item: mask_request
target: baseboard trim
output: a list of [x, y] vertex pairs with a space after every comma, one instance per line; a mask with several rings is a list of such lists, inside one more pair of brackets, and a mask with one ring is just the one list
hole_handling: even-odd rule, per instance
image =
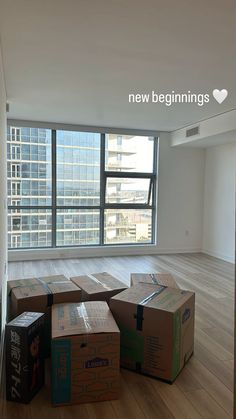
[[220, 259], [224, 261], [229, 262], [234, 264], [235, 262], [235, 260], [233, 256], [232, 257], [221, 253], [219, 252], [214, 251], [205, 249], [202, 249], [202, 253], [203, 253], [210, 256]]

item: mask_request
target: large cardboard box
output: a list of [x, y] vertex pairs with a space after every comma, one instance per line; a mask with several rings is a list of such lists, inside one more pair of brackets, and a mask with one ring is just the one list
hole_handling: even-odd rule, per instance
[[109, 302], [110, 298], [120, 292], [126, 289], [127, 287], [126, 285], [113, 276], [106, 272], [96, 273], [89, 275], [83, 275], [75, 277], [70, 278], [77, 286], [81, 288], [82, 292], [82, 301], [105, 301]]
[[43, 348], [44, 330], [44, 320], [45, 316], [43, 313], [29, 312], [25, 312], [6, 325], [6, 334], [5, 338], [6, 350], [6, 394], [7, 400], [24, 403], [28, 403], [44, 384], [44, 352]]
[[110, 308], [121, 332], [121, 366], [134, 370], [138, 372], [173, 382], [176, 377], [192, 354], [194, 346], [194, 316], [195, 296], [193, 292], [180, 290], [156, 285], [140, 283], [111, 298], [110, 303]]
[[48, 356], [50, 352], [51, 330], [51, 307], [53, 303], [74, 302], [81, 302], [81, 290], [72, 282], [62, 275], [55, 275], [55, 276], [32, 278], [18, 280], [8, 281], [9, 310], [10, 308], [9, 318], [11, 319], [24, 312], [25, 311], [36, 311], [46, 313], [45, 324], [45, 355]]
[[132, 273], [131, 276], [131, 286], [135, 285], [139, 283], [147, 283], [165, 286], [179, 289], [179, 287], [176, 282], [174, 278], [171, 274], [167, 273]]
[[119, 397], [120, 342], [120, 332], [109, 308], [106, 302], [86, 302], [78, 304], [61, 304], [52, 306], [52, 401], [54, 405], [59, 405], [99, 401], [115, 399]]
[[[9, 280], [7, 284], [8, 290], [8, 315], [10, 320], [23, 312], [28, 310], [28, 306], [33, 304], [39, 304], [41, 310], [41, 305], [46, 305], [50, 306], [55, 297], [57, 299], [59, 296], [56, 297], [55, 294], [60, 294], [67, 287], [70, 282], [64, 275], [52, 275], [54, 276], [36, 277], [21, 279]], [[32, 296], [33, 302], [31, 299]]]

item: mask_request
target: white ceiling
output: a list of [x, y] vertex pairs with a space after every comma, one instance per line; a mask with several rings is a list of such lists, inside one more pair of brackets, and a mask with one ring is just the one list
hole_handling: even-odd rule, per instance
[[[166, 130], [173, 130], [226, 111], [236, 108], [236, 85], [235, 81], [236, 69], [236, 0], [92, 0], [0, 0], [0, 28], [7, 93], [10, 104], [10, 118], [115, 127]], [[201, 108], [197, 105], [175, 105], [167, 108], [164, 104], [128, 104], [128, 93], [144, 93], [153, 90], [165, 93], [173, 90], [177, 92], [190, 90], [197, 93], [211, 93], [214, 88], [228, 89], [230, 95], [221, 106], [212, 98], [210, 102]]]

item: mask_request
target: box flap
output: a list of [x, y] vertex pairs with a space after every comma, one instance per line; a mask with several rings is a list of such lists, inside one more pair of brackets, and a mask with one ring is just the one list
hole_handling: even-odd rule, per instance
[[23, 287], [29, 286], [30, 287], [35, 285], [46, 284], [54, 284], [64, 282], [69, 282], [68, 278], [67, 278], [63, 275], [51, 275], [53, 276], [49, 276], [41, 277], [42, 276], [29, 278], [21, 279], [11, 280], [7, 282], [8, 290], [8, 295], [10, 295], [13, 289]]
[[53, 294], [53, 295], [66, 293], [71, 292], [78, 291], [79, 289], [74, 283], [68, 280], [66, 281], [49, 283], [41, 283], [38, 281], [35, 282], [30, 285], [23, 286], [23, 283], [21, 286], [12, 288], [12, 291], [17, 299], [22, 299], [30, 297], [38, 297], [46, 295]]
[[119, 333], [118, 327], [106, 302], [100, 301], [97, 302], [74, 303], [56, 304], [52, 306], [52, 338], [75, 335], [105, 333]]
[[14, 287], [12, 290], [13, 295], [14, 295], [17, 300], [33, 297], [38, 297], [47, 295], [47, 292], [45, 288], [41, 285], [37, 283], [35, 284], [24, 286]]
[[116, 289], [121, 290], [122, 290], [128, 287], [127, 286], [116, 278], [106, 272], [102, 272], [104, 273], [96, 273], [88, 275], [82, 275], [75, 277], [70, 278], [71, 280], [72, 281], [88, 294], [93, 293], [116, 290]]
[[115, 300], [133, 303], [133, 304], [138, 305], [145, 305], [145, 307], [154, 308], [171, 312], [175, 313], [174, 312], [181, 307], [183, 303], [188, 300], [190, 296], [194, 294], [193, 292], [172, 288], [146, 283], [139, 283], [128, 289], [114, 296], [111, 300]]
[[166, 286], [175, 288], [179, 288], [174, 278], [171, 274], [167, 273], [160, 273], [156, 272], [158, 273], [131, 273], [131, 285], [134, 285], [141, 282], [144, 283], [149, 283], [153, 284]]

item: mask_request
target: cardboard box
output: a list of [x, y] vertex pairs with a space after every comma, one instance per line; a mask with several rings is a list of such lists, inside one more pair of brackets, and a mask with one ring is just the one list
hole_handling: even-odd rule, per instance
[[135, 285], [139, 283], [147, 283], [160, 285], [179, 289], [179, 287], [176, 282], [174, 278], [171, 274], [167, 273], [132, 273], [131, 276], [131, 286]]
[[91, 402], [116, 399], [119, 395], [120, 344], [120, 332], [109, 308], [106, 302], [87, 302], [78, 304], [67, 304], [53, 305], [52, 310], [52, 400], [54, 405], [59, 405]]
[[56, 276], [32, 278], [12, 281], [8, 281], [8, 294], [10, 302], [9, 306], [10, 308], [10, 320], [25, 311], [36, 311], [46, 313], [45, 326], [45, 355], [48, 356], [50, 352], [51, 328], [51, 307], [53, 303], [74, 302], [81, 302], [81, 290], [72, 282], [62, 275], [56, 275]]
[[[18, 302], [16, 301], [18, 294], [17, 290], [20, 289], [25, 291], [25, 287], [34, 294], [33, 291], [38, 289], [35, 287], [40, 286], [38, 290], [44, 288], [43, 296], [44, 295], [51, 294], [50, 286], [53, 284], [57, 285], [59, 283], [68, 283], [69, 280], [63, 275], [56, 275], [52, 276], [42, 277], [38, 277], [27, 278], [23, 279], [9, 280], [7, 284], [8, 294], [8, 314], [9, 320], [13, 319], [24, 311], [27, 311], [28, 309], [21, 309], [21, 304], [25, 304], [25, 301]], [[29, 295], [25, 295], [25, 297], [29, 297]], [[51, 296], [47, 298], [52, 298]], [[20, 295], [22, 294], [20, 291]]]
[[185, 291], [156, 285], [140, 283], [111, 298], [110, 303], [110, 308], [121, 332], [121, 366], [134, 370], [138, 372], [163, 379], [172, 383], [185, 364], [193, 353], [194, 343], [194, 316], [195, 296], [193, 292]]
[[89, 275], [83, 275], [75, 277], [70, 278], [77, 286], [81, 288], [82, 292], [82, 301], [105, 301], [109, 302], [110, 298], [120, 292], [128, 288], [126, 285], [113, 276], [106, 272], [101, 273], [97, 273]]
[[44, 384], [44, 353], [43, 349], [44, 329], [44, 320], [45, 316], [43, 313], [29, 312], [25, 312], [6, 325], [6, 334], [5, 338], [6, 350], [6, 394], [7, 400], [24, 403], [28, 403]]

